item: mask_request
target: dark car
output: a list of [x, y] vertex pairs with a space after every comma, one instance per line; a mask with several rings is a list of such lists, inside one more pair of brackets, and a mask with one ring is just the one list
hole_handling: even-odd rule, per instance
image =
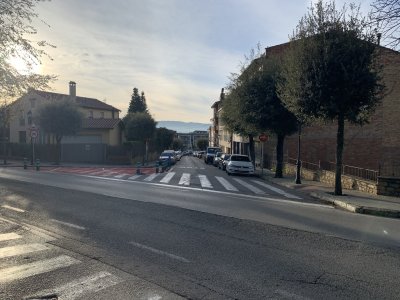
[[219, 161], [218, 168], [224, 170], [225, 172], [226, 168], [226, 164], [228, 159], [230, 158], [231, 154], [222, 154], [220, 159]]
[[204, 155], [204, 160], [206, 164], [214, 162], [213, 161], [214, 157], [217, 152], [222, 152], [221, 148], [217, 147], [207, 147], [207, 150], [205, 154]]

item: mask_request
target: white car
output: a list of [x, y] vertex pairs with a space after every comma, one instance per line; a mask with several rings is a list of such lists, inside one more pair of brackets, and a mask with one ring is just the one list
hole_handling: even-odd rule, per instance
[[255, 170], [251, 160], [250, 159], [247, 155], [244, 155], [234, 154], [227, 160], [226, 165], [226, 171], [228, 175], [235, 174], [241, 174], [254, 175]]

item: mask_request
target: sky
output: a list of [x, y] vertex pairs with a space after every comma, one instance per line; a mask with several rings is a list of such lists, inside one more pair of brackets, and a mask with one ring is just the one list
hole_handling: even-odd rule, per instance
[[[212, 116], [211, 105], [219, 99], [221, 88], [227, 86], [231, 72], [238, 72], [240, 64], [250, 52], [259, 43], [263, 48], [287, 42], [290, 34], [313, 1], [305, 0], [53, 0], [39, 3], [36, 10], [42, 22], [35, 22], [38, 33], [35, 39], [44, 39], [57, 47], [45, 49], [53, 60], [43, 58], [40, 70], [42, 74], [55, 74], [58, 79], [52, 85], [52, 91], [68, 94], [68, 81], [75, 81], [77, 85], [77, 95], [99, 99], [121, 110], [121, 117], [126, 114], [134, 86], [145, 93], [149, 110], [156, 121], [169, 120], [209, 123]], [[369, 11], [370, 0], [362, 0], [355, 3], [360, 3], [362, 10]], [[341, 0], [336, 2], [339, 6], [346, 2]]]

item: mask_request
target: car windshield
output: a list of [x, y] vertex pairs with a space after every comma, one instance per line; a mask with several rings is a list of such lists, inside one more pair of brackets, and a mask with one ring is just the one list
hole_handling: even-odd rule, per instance
[[214, 154], [221, 151], [221, 149], [219, 148], [208, 148], [207, 151], [207, 153], [212, 154]]
[[173, 155], [172, 153], [168, 152], [164, 152], [159, 156], [168, 156], [169, 157]]
[[239, 161], [248, 162], [250, 161], [249, 157], [245, 156], [232, 156], [231, 159], [231, 161]]
[[230, 157], [230, 155], [225, 155], [224, 158], [224, 160], [228, 160]]

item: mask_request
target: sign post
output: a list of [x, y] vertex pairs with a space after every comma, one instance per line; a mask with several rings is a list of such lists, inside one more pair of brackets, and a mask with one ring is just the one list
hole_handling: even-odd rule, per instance
[[261, 143], [261, 161], [260, 159], [261, 163], [261, 174], [263, 177], [263, 172], [264, 156], [264, 142], [268, 141], [268, 135], [267, 135], [264, 133], [262, 133], [259, 137], [259, 139]]
[[32, 148], [32, 155], [31, 164], [32, 166], [35, 160], [35, 143], [36, 139], [38, 136], [38, 128], [33, 124], [30, 128], [30, 133]]

